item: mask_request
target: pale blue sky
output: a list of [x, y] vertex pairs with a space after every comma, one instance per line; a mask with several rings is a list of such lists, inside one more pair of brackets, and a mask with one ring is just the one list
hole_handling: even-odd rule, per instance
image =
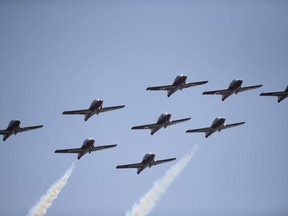
[[[47, 215], [124, 215], [133, 205], [174, 162], [148, 169], [137, 175], [135, 170], [115, 170], [116, 165], [140, 161], [146, 152], [155, 152], [157, 158], [175, 157], [179, 159], [195, 145], [199, 145], [199, 150], [188, 166], [172, 185], [150, 215], [236, 215], [288, 215], [288, 169], [287, 99], [278, 104], [276, 98], [258, 97], [261, 92], [282, 90], [287, 86], [288, 74], [288, 2], [284, 1], [40, 1], [0, 1], [0, 46], [1, 100], [0, 127], [5, 129], [11, 119], [20, 119], [23, 126], [45, 124], [42, 129], [13, 136], [0, 144], [0, 215], [25, 215], [54, 182], [60, 178], [77, 156], [54, 154], [55, 149], [81, 146], [85, 138], [92, 137], [97, 145], [118, 143], [117, 148], [93, 153], [77, 161], [75, 170], [66, 186], [50, 208]], [[62, 116], [63, 110], [87, 108], [93, 99], [102, 98], [105, 106], [126, 104], [126, 108], [93, 117], [86, 123], [81, 116]], [[177, 92], [169, 98], [162, 92], [145, 92], [146, 86], [170, 84], [181, 73], [188, 75], [188, 81], [210, 80], [208, 84]], [[244, 79], [244, 85], [264, 84], [262, 88], [232, 96], [223, 103], [219, 96], [202, 96], [203, 91], [225, 88], [235, 78]], [[163, 112], [171, 112], [173, 119], [191, 117], [190, 121], [161, 130], [152, 136], [146, 131], [131, 131], [132, 126], [154, 122]], [[204, 134], [185, 134], [186, 129], [209, 126], [214, 119], [220, 116], [225, 117], [228, 123], [246, 121], [245, 125], [217, 133], [205, 140]]]

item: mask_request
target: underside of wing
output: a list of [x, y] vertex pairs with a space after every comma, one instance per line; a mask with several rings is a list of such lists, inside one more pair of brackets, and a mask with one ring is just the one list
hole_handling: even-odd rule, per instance
[[66, 149], [56, 150], [55, 153], [82, 153], [83, 151], [83, 149], [79, 148], [76, 148], [72, 149]]
[[82, 115], [89, 114], [91, 111], [88, 109], [82, 109], [84, 110], [79, 110], [65, 111], [61, 114], [65, 114], [63, 115], [67, 114], [84, 114]]
[[119, 165], [116, 167], [117, 169], [126, 168], [142, 168], [145, 166], [141, 163], [137, 163], [133, 164], [129, 164], [123, 165]]
[[183, 118], [185, 119], [180, 119], [171, 121], [169, 124], [169, 125], [173, 125], [176, 124], [190, 120], [192, 118]]
[[230, 90], [226, 89], [222, 89], [224, 90], [220, 90], [208, 91], [201, 93], [204, 95], [222, 95], [230, 93]]
[[38, 126], [33, 126], [27, 127], [19, 128], [17, 132], [23, 132], [36, 129], [41, 128], [44, 126], [42, 125], [36, 125]]
[[213, 128], [209, 127], [205, 127], [207, 128], [203, 128], [195, 129], [187, 130], [186, 133], [203, 132], [209, 132], [213, 130]]
[[98, 146], [93, 147], [92, 151], [104, 150], [105, 149], [112, 148], [117, 146], [117, 144], [113, 144], [113, 145]]
[[9, 131], [5, 130], [0, 130], [0, 135], [4, 135], [9, 134]]
[[273, 92], [261, 93], [260, 96], [288, 96], [288, 93], [284, 91], [280, 92]]
[[209, 81], [198, 81], [200, 82], [196, 82], [186, 83], [184, 87], [185, 88], [187, 88], [196, 86], [205, 84]]
[[222, 129], [225, 129], [237, 126], [244, 124], [246, 122], [241, 122], [237, 123], [229, 124], [224, 125]]
[[120, 109], [125, 107], [125, 105], [122, 105], [118, 106], [108, 107], [104, 107], [99, 111], [101, 112], [105, 112], [115, 110]]
[[240, 92], [241, 92], [254, 89], [262, 87], [262, 85], [255, 85], [253, 86], [241, 87]]
[[137, 129], [153, 129], [158, 127], [159, 125], [155, 123], [156, 124], [151, 124], [136, 126], [134, 126], [131, 128], [132, 130]]
[[161, 86], [147, 87], [146, 90], [168, 90], [166, 91], [174, 89], [175, 87], [172, 85], [168, 85], [164, 86]]
[[168, 162], [175, 160], [177, 159], [175, 158], [168, 158], [170, 159], [156, 160], [153, 164], [153, 166]]

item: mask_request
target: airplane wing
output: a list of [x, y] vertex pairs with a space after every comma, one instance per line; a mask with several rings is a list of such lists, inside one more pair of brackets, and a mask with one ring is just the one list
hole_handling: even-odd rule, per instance
[[273, 92], [261, 93], [260, 96], [287, 96], [287, 92], [283, 91], [279, 92]]
[[114, 144], [112, 145], [98, 146], [93, 147], [92, 151], [96, 151], [105, 149], [110, 148], [116, 147], [117, 145], [118, 144]]
[[125, 107], [125, 105], [121, 105], [121, 106], [105, 107], [104, 107], [99, 111], [101, 112], [112, 111], [113, 110], [120, 109]]
[[254, 89], [262, 87], [264, 85], [257, 85], [253, 86], [241, 87], [240, 92], [241, 92]]
[[161, 86], [147, 87], [146, 90], [171, 90], [175, 88], [173, 85], [167, 85], [165, 86]]
[[69, 111], [65, 111], [61, 114], [89, 114], [91, 111], [89, 109], [86, 109], [82, 110], [75, 110]]
[[153, 166], [164, 163], [169, 162], [177, 159], [175, 158], [168, 158], [170, 159], [156, 160], [153, 164]]
[[199, 81], [201, 82], [196, 82], [186, 83], [184, 86], [184, 88], [194, 87], [194, 86], [206, 84], [208, 81]]
[[4, 135], [9, 133], [9, 130], [8, 132], [5, 128], [5, 130], [0, 130], [0, 135]]
[[75, 148], [73, 149], [66, 149], [56, 150], [55, 153], [82, 153], [84, 150], [80, 148]]
[[201, 93], [204, 95], [216, 95], [214, 94], [219, 95], [224, 95], [230, 93], [231, 91], [227, 89], [222, 89], [224, 90], [220, 90], [208, 91]]
[[246, 122], [238, 122], [240, 123], [228, 124], [224, 125], [222, 129], [225, 129], [237, 126], [244, 124]]
[[33, 126], [27, 127], [19, 128], [17, 132], [23, 132], [36, 129], [41, 128], [44, 126], [42, 125], [36, 125], [38, 126]]
[[134, 126], [131, 128], [132, 130], [137, 129], [152, 129], [158, 127], [159, 127], [159, 125], [155, 123], [154, 124], [150, 124], [137, 126]]
[[209, 127], [205, 127], [207, 128], [203, 128], [195, 129], [187, 130], [186, 133], [201, 132], [209, 132], [213, 130], [213, 128]]
[[170, 122], [169, 121], [169, 126], [172, 125], [187, 121], [191, 119], [192, 118], [185, 118], [183, 119], [174, 120]]
[[141, 163], [136, 163], [134, 164], [129, 164], [123, 165], [119, 165], [116, 167], [117, 169], [122, 168], [141, 168], [145, 166]]

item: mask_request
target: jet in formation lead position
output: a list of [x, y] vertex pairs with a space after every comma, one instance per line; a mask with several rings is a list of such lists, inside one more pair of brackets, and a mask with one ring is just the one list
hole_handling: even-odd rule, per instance
[[137, 170], [137, 174], [139, 174], [145, 169], [148, 167], [151, 168], [153, 166], [164, 163], [175, 160], [177, 158], [172, 158], [160, 160], [155, 160], [155, 154], [151, 153], [147, 153], [143, 158], [142, 162], [133, 164], [119, 165], [115, 168], [117, 169], [128, 168], [136, 168]]
[[94, 115], [96, 114], [97, 115], [100, 113], [114, 110], [123, 108], [126, 106], [124, 105], [109, 107], [103, 107], [103, 100], [99, 99], [93, 101], [88, 109], [79, 110], [65, 111], [61, 114], [81, 114], [85, 116], [84, 120], [86, 121]]
[[210, 91], [207, 91], [203, 92], [203, 95], [222, 95], [222, 101], [223, 101], [229, 97], [233, 94], [237, 94], [244, 91], [250, 90], [261, 87], [263, 85], [256, 85], [252, 86], [242, 87], [243, 80], [233, 80], [230, 84], [228, 88], [226, 89]]
[[260, 96], [274, 96], [278, 97], [278, 98], [277, 102], [279, 103], [283, 100], [288, 97], [288, 85], [284, 91], [274, 92], [261, 93]]
[[150, 129], [151, 131], [150, 135], [151, 134], [152, 135], [162, 128], [166, 128], [167, 126], [171, 126], [171, 125], [180, 123], [186, 121], [190, 120], [192, 118], [187, 118], [175, 120], [170, 120], [171, 116], [171, 114], [169, 113], [163, 113], [165, 114], [161, 114], [156, 123], [152, 124], [142, 125], [138, 126], [134, 126], [131, 128], [132, 130], [139, 129]]
[[33, 126], [25, 127], [21, 128], [20, 126], [21, 122], [20, 120], [11, 120], [7, 128], [2, 130], [0, 130], [0, 134], [3, 135], [3, 141], [4, 141], [10, 137], [10, 136], [14, 134], [16, 135], [18, 133], [27, 131], [36, 129], [41, 128], [44, 126], [42, 125]]
[[95, 140], [91, 138], [87, 138], [89, 139], [86, 139], [81, 147], [81, 148], [66, 149], [56, 150], [55, 153], [77, 153], [78, 155], [77, 159], [79, 160], [82, 157], [87, 153], [91, 153], [91, 152], [105, 149], [110, 148], [116, 147], [117, 145], [117, 144], [101, 146], [94, 146], [94, 144]]
[[147, 90], [163, 90], [167, 91], [167, 96], [169, 97], [173, 94], [178, 90], [181, 90], [185, 88], [194, 87], [194, 86], [206, 84], [208, 81], [193, 82], [189, 83], [186, 82], [187, 78], [187, 76], [182, 74], [176, 77], [172, 85], [158, 86], [151, 87], [147, 87], [146, 91]]
[[220, 132], [221, 130], [237, 126], [244, 124], [246, 122], [242, 122], [230, 124], [224, 124], [226, 119], [220, 117], [215, 119], [210, 127], [196, 129], [188, 130], [187, 129], [186, 133], [201, 132], [205, 132], [205, 138], [207, 138], [211, 135], [217, 131]]

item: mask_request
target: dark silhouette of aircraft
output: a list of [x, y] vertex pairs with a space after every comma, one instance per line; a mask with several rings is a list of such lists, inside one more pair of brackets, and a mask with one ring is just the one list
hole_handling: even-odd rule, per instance
[[91, 117], [96, 114], [97, 116], [100, 113], [114, 110], [123, 108], [126, 106], [124, 105], [109, 107], [102, 107], [103, 101], [104, 100], [98, 99], [93, 101], [88, 109], [79, 110], [65, 111], [61, 114], [81, 114], [85, 116], [84, 120], [86, 121]]
[[279, 103], [283, 100], [288, 97], [288, 85], [284, 91], [274, 92], [261, 93], [260, 96], [274, 96], [278, 97], [278, 98], [277, 102]]
[[126, 168], [136, 168], [137, 170], [137, 174], [139, 174], [145, 169], [148, 167], [151, 168], [153, 166], [164, 163], [175, 160], [177, 158], [172, 158], [161, 160], [155, 160], [155, 154], [151, 153], [147, 153], [143, 158], [142, 162], [133, 164], [119, 165], [115, 168], [117, 169]]
[[91, 152], [105, 149], [110, 148], [116, 147], [117, 145], [117, 144], [101, 146], [94, 146], [94, 144], [95, 140], [91, 138], [87, 138], [89, 139], [86, 139], [81, 147], [81, 148], [66, 149], [56, 150], [55, 153], [77, 153], [78, 155], [77, 159], [79, 160], [82, 157], [87, 153], [91, 153]]
[[7, 128], [2, 130], [0, 130], [0, 134], [3, 135], [3, 141], [4, 141], [9, 138], [12, 134], [16, 134], [15, 135], [18, 133], [27, 131], [36, 129], [41, 128], [44, 126], [42, 125], [33, 126], [25, 127], [21, 128], [20, 126], [21, 122], [20, 120], [11, 120]]
[[162, 128], [166, 128], [167, 126], [171, 126], [171, 125], [180, 123], [186, 121], [190, 120], [192, 118], [187, 118], [175, 120], [171, 121], [170, 118], [171, 118], [171, 114], [169, 113], [163, 113], [165, 114], [161, 114], [156, 123], [152, 124], [142, 125], [138, 126], [134, 126], [131, 128], [132, 130], [139, 129], [150, 129], [151, 131], [150, 135], [151, 134], [152, 135]]
[[159, 86], [149, 87], [145, 90], [163, 90], [167, 91], [167, 96], [169, 97], [173, 94], [178, 90], [181, 90], [185, 88], [194, 87], [194, 86], [206, 84], [208, 81], [193, 82], [189, 83], [186, 82], [187, 78], [187, 76], [182, 74], [176, 77], [172, 85]]
[[205, 138], [207, 138], [211, 135], [217, 131], [220, 132], [221, 130], [237, 126], [244, 124], [246, 122], [242, 122], [230, 124], [224, 124], [226, 119], [220, 117], [215, 119], [210, 127], [196, 129], [188, 130], [187, 129], [186, 133], [201, 132], [205, 132]]
[[233, 94], [239, 94], [237, 93], [241, 92], [258, 88], [262, 86], [263, 85], [256, 85], [252, 86], [242, 87], [243, 80], [233, 80], [230, 84], [228, 88], [227, 89], [219, 90], [209, 91], [203, 92], [203, 95], [222, 95], [222, 101], [223, 101]]

